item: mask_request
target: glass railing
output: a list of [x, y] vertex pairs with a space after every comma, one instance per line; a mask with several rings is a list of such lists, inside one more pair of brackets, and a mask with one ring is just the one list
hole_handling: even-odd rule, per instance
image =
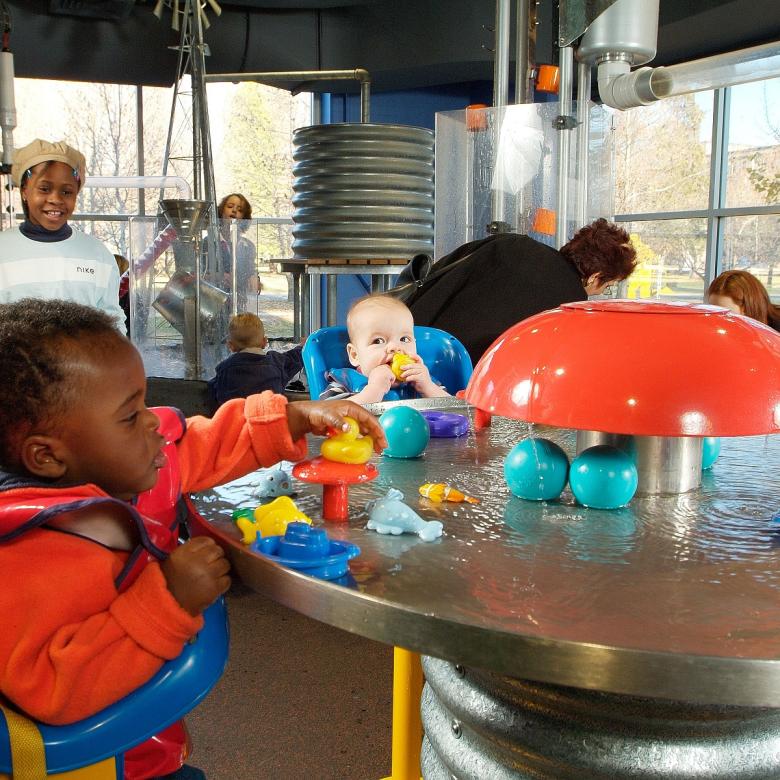
[[268, 340], [277, 347], [291, 342], [293, 337], [293, 305], [290, 275], [279, 273], [273, 260], [290, 255], [292, 221], [288, 218], [261, 218], [244, 221], [218, 221], [218, 235], [212, 239], [208, 230], [189, 238], [180, 235], [163, 217], [131, 217], [129, 223], [130, 336], [142, 355], [147, 375], [174, 378], [206, 379], [214, 375], [215, 365], [229, 355], [226, 340], [230, 316], [242, 312], [252, 312], [262, 319]]

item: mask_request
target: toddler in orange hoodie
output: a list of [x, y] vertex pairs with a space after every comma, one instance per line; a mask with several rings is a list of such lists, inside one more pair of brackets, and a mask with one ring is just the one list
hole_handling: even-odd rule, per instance
[[373, 436], [378, 453], [387, 443], [375, 418], [350, 401], [288, 403], [285, 397], [268, 392], [224, 403], [213, 418], [195, 417], [185, 421], [174, 409], [149, 410], [145, 405], [145, 374], [139, 353], [104, 313], [72, 302], [25, 300], [0, 307], [0, 563], [0, 694], [35, 720], [56, 724], [75, 722], [115, 702], [150, 679], [166, 660], [175, 658], [202, 626], [202, 611], [229, 587], [229, 565], [220, 547], [203, 536], [178, 545], [181, 493], [203, 490], [282, 460], [297, 460], [306, 455], [305, 433], [345, 428], [344, 414], [355, 418], [364, 432]]

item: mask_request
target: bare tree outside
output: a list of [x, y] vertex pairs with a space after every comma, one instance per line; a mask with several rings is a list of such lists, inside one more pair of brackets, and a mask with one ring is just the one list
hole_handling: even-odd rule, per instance
[[[645, 214], [644, 219], [626, 225], [644, 244], [640, 265], [627, 286], [631, 297], [671, 296], [678, 299], [701, 300], [705, 285], [705, 257], [707, 242], [712, 132], [712, 92], [678, 98], [615, 114], [616, 214]], [[780, 79], [731, 88], [724, 198], [719, 207], [748, 209], [778, 205], [780, 199], [780, 111], [777, 105]], [[762, 280], [776, 299], [780, 293], [774, 268], [780, 261], [776, 248], [780, 234], [780, 215], [769, 213], [722, 217], [722, 242], [719, 246], [721, 269], [736, 267], [749, 270]], [[695, 211], [704, 212], [702, 218], [683, 213]], [[653, 217], [661, 211], [665, 218]]]

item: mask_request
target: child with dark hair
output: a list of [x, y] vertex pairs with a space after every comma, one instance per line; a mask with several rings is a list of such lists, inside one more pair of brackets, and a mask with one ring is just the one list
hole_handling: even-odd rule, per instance
[[233, 398], [243, 398], [251, 394], [270, 390], [276, 393], [282, 393], [287, 383], [302, 370], [302, 346], [297, 346], [285, 352], [267, 350], [268, 341], [265, 335], [263, 322], [256, 314], [245, 312], [232, 317], [228, 326], [227, 345], [232, 354], [216, 366], [216, 375], [208, 383], [209, 394], [213, 410]]
[[63, 141], [53, 142], [37, 139], [14, 152], [12, 180], [20, 189], [25, 220], [19, 226], [0, 232], [0, 304], [27, 298], [71, 300], [101, 309], [114, 319], [115, 325], [121, 332], [125, 333], [125, 315], [119, 303], [119, 275], [113, 255], [101, 241], [72, 227], [68, 221], [75, 208], [79, 192], [84, 183], [86, 162], [83, 154]]
[[387, 444], [375, 418], [353, 402], [289, 402], [270, 392], [226, 403], [212, 419], [197, 417], [185, 421], [176, 410], [146, 408], [144, 368], [136, 348], [116, 330], [112, 319], [95, 309], [70, 302], [30, 300], [0, 306], [0, 485], [0, 694], [32, 718], [57, 725], [80, 720], [117, 701], [150, 679], [166, 660], [175, 658], [202, 626], [202, 611], [229, 587], [228, 564], [221, 549], [209, 538], [198, 537], [178, 546], [181, 492], [203, 490], [283, 459], [296, 460], [306, 455], [305, 433], [345, 428], [345, 413], [375, 438], [377, 452]]

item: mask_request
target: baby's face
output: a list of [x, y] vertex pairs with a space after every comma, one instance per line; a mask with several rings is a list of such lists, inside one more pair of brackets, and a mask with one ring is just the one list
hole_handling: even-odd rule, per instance
[[166, 462], [162, 452], [163, 438], [158, 432], [159, 420], [145, 405], [146, 378], [140, 355], [130, 343], [117, 338], [117, 347], [107, 354], [103, 349], [97, 356], [75, 350], [72, 364], [80, 389], [59, 435], [65, 449], [67, 470], [61, 482], [94, 483], [111, 496], [126, 500], [154, 486], [160, 469]]
[[350, 315], [350, 331], [353, 339], [347, 346], [350, 363], [367, 376], [372, 369], [381, 364], [390, 364], [396, 352], [403, 352], [411, 356], [417, 356], [414, 332], [414, 321], [410, 311], [394, 302], [370, 302], [358, 306]]

